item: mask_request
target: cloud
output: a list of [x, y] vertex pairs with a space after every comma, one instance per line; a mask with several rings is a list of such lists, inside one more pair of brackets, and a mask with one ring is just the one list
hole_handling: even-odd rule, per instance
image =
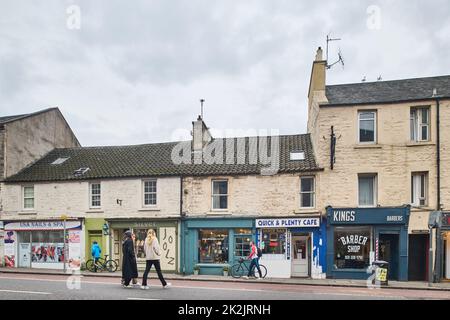
[[[373, 81], [381, 74], [385, 80], [391, 79], [448, 74], [450, 69], [449, 19], [450, 9], [445, 0], [420, 1], [323, 1], [319, 2], [276, 0], [225, 1], [213, 0], [132, 1], [48, 0], [45, 5], [38, 2], [4, 0], [0, 14], [0, 94], [2, 115], [30, 112], [49, 106], [59, 106], [83, 145], [109, 145], [170, 141], [176, 129], [190, 130], [192, 122], [200, 111], [199, 98], [205, 98], [205, 120], [210, 127], [221, 129], [278, 129], [285, 134], [306, 132], [307, 94], [312, 60], [318, 46], [324, 47], [327, 33], [343, 39], [330, 46], [330, 60], [335, 59], [338, 48], [342, 49], [346, 62], [345, 70], [336, 65], [327, 74], [328, 83], [358, 82], [364, 76]], [[72, 31], [66, 27], [69, 5], [79, 5], [81, 12], [81, 29]], [[371, 5], [379, 6], [381, 15], [381, 27], [378, 31], [367, 28], [367, 8]]]

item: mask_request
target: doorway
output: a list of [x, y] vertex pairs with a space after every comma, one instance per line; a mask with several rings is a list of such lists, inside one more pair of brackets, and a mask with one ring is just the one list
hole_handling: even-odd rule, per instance
[[389, 263], [389, 271], [388, 280], [398, 280], [399, 272], [399, 234], [379, 234], [379, 260], [385, 261]]
[[88, 234], [88, 254], [89, 258], [86, 260], [92, 259], [92, 247], [94, 242], [97, 242], [100, 247], [101, 251], [101, 256], [103, 257], [105, 253], [106, 253], [104, 248], [102, 246], [102, 231], [89, 231]]
[[409, 281], [427, 281], [428, 256], [429, 238], [429, 234], [409, 234], [409, 246], [408, 261], [409, 259], [408, 268], [408, 277]]
[[303, 235], [293, 235], [292, 238], [293, 247], [292, 257], [292, 277], [309, 277], [309, 264], [310, 248], [309, 241], [310, 237]]

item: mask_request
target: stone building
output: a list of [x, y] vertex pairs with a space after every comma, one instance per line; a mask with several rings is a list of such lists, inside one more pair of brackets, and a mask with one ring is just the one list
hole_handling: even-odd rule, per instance
[[434, 210], [450, 209], [450, 170], [449, 166], [450, 148], [450, 132], [447, 128], [450, 123], [450, 76], [336, 85], [326, 85], [327, 62], [322, 57], [322, 51], [319, 47], [312, 69], [309, 93], [308, 126], [318, 164], [325, 169], [320, 176], [318, 207], [328, 215], [327, 276], [339, 278], [367, 278], [366, 269], [374, 259], [390, 261], [390, 278], [402, 280], [426, 280], [428, 272], [429, 231], [428, 226], [429, 213]]

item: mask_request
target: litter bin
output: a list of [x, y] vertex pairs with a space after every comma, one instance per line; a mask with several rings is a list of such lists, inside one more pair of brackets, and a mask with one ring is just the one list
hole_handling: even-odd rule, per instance
[[385, 261], [375, 261], [372, 263], [372, 267], [374, 274], [375, 272], [375, 276], [372, 282], [375, 284], [375, 282], [379, 282], [382, 285], [388, 285], [389, 267], [389, 263]]

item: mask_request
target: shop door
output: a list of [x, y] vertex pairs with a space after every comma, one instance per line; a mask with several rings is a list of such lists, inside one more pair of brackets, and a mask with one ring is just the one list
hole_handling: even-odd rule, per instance
[[292, 240], [293, 240], [292, 266], [292, 277], [309, 277], [309, 259], [308, 236], [293, 236]]
[[31, 268], [31, 252], [30, 233], [28, 232], [22, 232], [20, 233], [19, 233], [18, 260], [18, 267], [21, 268]]
[[427, 264], [428, 246], [429, 236], [426, 234], [410, 234], [409, 237], [409, 246], [408, 261], [409, 259], [408, 268], [408, 277], [409, 281], [427, 281]]
[[445, 278], [449, 280], [450, 280], [450, 232], [447, 232], [446, 239], [445, 244], [444, 242], [445, 254]]
[[91, 231], [89, 232], [88, 247], [89, 245], [88, 250], [89, 259], [92, 259], [92, 247], [94, 242], [97, 242], [101, 249], [101, 256], [103, 257], [105, 253], [104, 249], [102, 246], [102, 232], [95, 231]]
[[389, 263], [389, 280], [398, 280], [399, 268], [399, 235], [395, 234], [380, 234], [379, 239], [379, 260], [386, 261]]

